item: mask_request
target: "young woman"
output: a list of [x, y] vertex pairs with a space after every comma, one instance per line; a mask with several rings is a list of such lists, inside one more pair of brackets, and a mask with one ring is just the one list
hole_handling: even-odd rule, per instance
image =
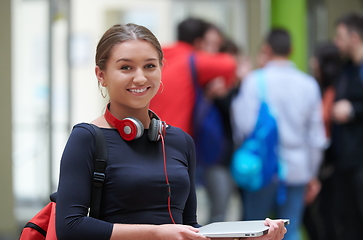
[[[158, 93], [161, 83], [161, 71], [163, 56], [159, 42], [151, 32], [144, 27], [133, 24], [115, 25], [105, 32], [97, 47], [95, 72], [100, 85], [108, 90], [109, 101], [105, 114], [91, 122], [101, 128], [108, 146], [108, 160], [99, 219], [87, 216], [91, 198], [92, 177], [94, 168], [93, 155], [95, 147], [94, 130], [88, 124], [82, 123], [76, 125], [73, 129], [62, 156], [57, 201], [56, 229], [58, 238], [70, 240], [75, 239], [99, 240], [134, 239], [187, 239], [204, 240], [209, 239], [197, 233], [199, 226], [196, 217], [196, 198], [194, 182], [195, 162], [194, 144], [192, 138], [180, 129], [163, 123], [156, 115], [149, 110], [149, 101]], [[269, 219], [265, 221], [270, 227], [269, 233], [259, 239], [281, 239], [286, 231], [281, 221], [273, 221]]]

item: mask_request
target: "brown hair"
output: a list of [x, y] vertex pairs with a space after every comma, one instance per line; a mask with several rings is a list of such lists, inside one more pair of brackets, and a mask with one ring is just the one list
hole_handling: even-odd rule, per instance
[[152, 44], [156, 49], [158, 53], [160, 66], [162, 66], [163, 54], [161, 46], [158, 40], [150, 30], [143, 26], [138, 25], [130, 23], [126, 24], [127, 25], [119, 24], [115, 25], [107, 30], [103, 35], [100, 40], [97, 46], [95, 60], [96, 64], [101, 70], [105, 70], [107, 61], [110, 56], [110, 52], [114, 45], [130, 40], [144, 40]]

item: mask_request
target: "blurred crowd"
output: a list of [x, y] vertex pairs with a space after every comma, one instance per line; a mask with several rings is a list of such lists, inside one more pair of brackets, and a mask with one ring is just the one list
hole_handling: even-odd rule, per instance
[[[223, 122], [224, 137], [220, 139], [227, 147], [216, 162], [206, 165], [197, 161], [197, 182], [205, 187], [210, 205], [209, 222], [225, 221], [230, 197], [234, 191], [239, 191], [241, 198], [241, 207], [240, 220], [252, 220], [266, 217], [291, 219], [285, 239], [297, 240], [301, 238], [302, 229], [310, 240], [362, 239], [363, 211], [363, 128], [363, 16], [351, 13], [337, 19], [335, 26], [336, 32], [334, 38], [317, 46], [312, 57], [308, 59], [311, 71], [307, 73], [300, 71], [289, 58], [293, 48], [290, 33], [284, 28], [272, 29], [262, 41], [258, 56], [249, 56], [234, 42], [224, 35], [223, 31], [213, 24], [197, 18], [189, 18], [179, 23], [177, 30], [177, 41], [170, 46], [164, 46], [165, 60], [162, 79], [164, 91], [153, 99], [150, 106], [163, 120], [174, 126], [179, 127], [194, 137], [193, 121], [196, 90], [193, 78], [197, 81], [207, 99], [219, 109]], [[266, 186], [256, 191], [249, 191], [240, 187], [235, 183], [230, 171], [231, 161], [234, 152], [252, 132], [257, 122], [260, 101], [258, 79], [262, 71], [266, 101], [273, 111], [278, 126], [279, 140], [278, 150], [283, 171], [283, 179], [277, 176]], [[282, 183], [284, 187], [284, 201], [276, 201]], [[192, 55], [196, 59], [189, 61]]]

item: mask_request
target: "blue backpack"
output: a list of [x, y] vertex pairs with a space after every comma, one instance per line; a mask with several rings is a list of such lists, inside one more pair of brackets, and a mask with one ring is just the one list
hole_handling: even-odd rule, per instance
[[243, 189], [249, 191], [255, 191], [259, 190], [270, 183], [275, 176], [278, 176], [279, 166], [279, 140], [277, 123], [265, 99], [266, 91], [265, 82], [263, 70], [257, 70], [256, 74], [260, 100], [260, 107], [256, 124], [252, 132], [244, 141], [238, 149], [234, 152], [231, 163], [231, 173], [236, 183]]

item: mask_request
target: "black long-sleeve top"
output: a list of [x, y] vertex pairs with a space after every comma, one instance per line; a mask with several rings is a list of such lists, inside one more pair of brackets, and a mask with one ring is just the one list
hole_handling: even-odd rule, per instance
[[[82, 123], [76, 125], [73, 129], [64, 150], [61, 162], [56, 211], [56, 228], [58, 239], [65, 239], [69, 240], [76, 239], [101, 240], [110, 238], [114, 223], [137, 224], [167, 224], [172, 222], [168, 212], [167, 199], [168, 195], [165, 177], [161, 141], [153, 142], [148, 139], [147, 129], [139, 139], [128, 141], [123, 140], [116, 129], [100, 128], [105, 136], [108, 146], [108, 164], [106, 170], [106, 177], [103, 189], [102, 200], [99, 219], [87, 217], [88, 209], [90, 205], [92, 177], [94, 169], [93, 155], [95, 147], [95, 132], [89, 125]], [[167, 169], [171, 190], [171, 208], [173, 217], [176, 223], [198, 227], [196, 216], [196, 197], [194, 180], [195, 170], [195, 154], [194, 143], [191, 137], [179, 128], [168, 126], [166, 131], [165, 142]]]
[[359, 169], [363, 166], [363, 150], [362, 146], [363, 138], [363, 69], [363, 62], [359, 65], [353, 64], [352, 62], [348, 62], [343, 71], [342, 75], [335, 85], [336, 93], [336, 101], [343, 99], [346, 99], [350, 101], [354, 110], [354, 114], [348, 123], [340, 124], [334, 124], [332, 131], [332, 147], [337, 166], [337, 171], [349, 171]]

